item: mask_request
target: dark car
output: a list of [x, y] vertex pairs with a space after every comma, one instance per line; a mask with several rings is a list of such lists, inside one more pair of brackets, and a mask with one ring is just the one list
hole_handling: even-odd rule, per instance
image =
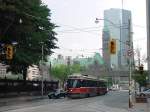
[[49, 93], [48, 95], [49, 99], [58, 98], [62, 97], [66, 97], [66, 92], [64, 90], [60, 89], [56, 89], [55, 91]]

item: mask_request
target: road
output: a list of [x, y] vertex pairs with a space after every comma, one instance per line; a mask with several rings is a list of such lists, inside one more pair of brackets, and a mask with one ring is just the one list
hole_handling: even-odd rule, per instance
[[70, 99], [66, 98], [56, 99], [47, 99], [35, 101], [30, 102], [22, 104], [18, 104], [10, 106], [0, 107], [0, 112], [5, 112], [3, 111], [12, 112], [129, 112], [127, 111], [128, 107], [128, 92], [118, 91], [120, 92], [117, 91], [113, 92], [109, 92], [108, 94], [101, 96], [87, 98], [81, 99]]

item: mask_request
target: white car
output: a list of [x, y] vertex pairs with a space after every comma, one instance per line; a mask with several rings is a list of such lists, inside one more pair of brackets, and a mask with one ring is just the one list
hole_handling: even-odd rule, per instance
[[140, 92], [139, 95], [142, 96], [150, 97], [150, 89], [147, 89], [147, 90]]

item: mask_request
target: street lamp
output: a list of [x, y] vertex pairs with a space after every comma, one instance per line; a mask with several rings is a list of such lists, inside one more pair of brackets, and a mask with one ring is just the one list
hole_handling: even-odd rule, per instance
[[18, 43], [19, 42], [13, 41], [11, 42], [13, 46], [16, 46]]
[[23, 22], [21, 18], [19, 20], [20, 25], [21, 24], [23, 23]]
[[121, 27], [115, 24], [111, 21], [107, 19], [97, 18], [96, 17], [95, 23], [99, 23], [100, 20], [103, 20], [108, 22], [112, 24], [114, 27], [119, 28]]

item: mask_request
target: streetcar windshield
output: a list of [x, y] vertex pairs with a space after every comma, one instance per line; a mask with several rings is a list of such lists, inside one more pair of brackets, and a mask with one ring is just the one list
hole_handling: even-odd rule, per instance
[[70, 88], [75, 88], [80, 87], [80, 80], [76, 79], [68, 79], [67, 83], [67, 87]]

